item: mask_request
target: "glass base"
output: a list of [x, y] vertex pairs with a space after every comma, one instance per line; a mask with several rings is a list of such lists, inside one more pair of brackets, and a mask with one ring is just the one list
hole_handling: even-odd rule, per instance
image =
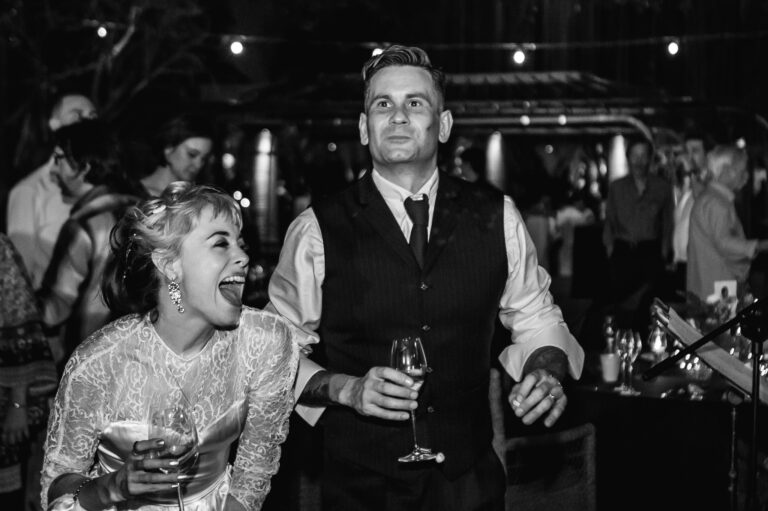
[[614, 388], [614, 392], [615, 391], [622, 395], [632, 395], [632, 396], [641, 394], [641, 392], [634, 388], [633, 387], [622, 384]]
[[416, 462], [436, 460], [441, 453], [433, 453], [430, 448], [416, 447], [412, 452], [407, 455], [398, 458], [398, 461], [403, 463]]

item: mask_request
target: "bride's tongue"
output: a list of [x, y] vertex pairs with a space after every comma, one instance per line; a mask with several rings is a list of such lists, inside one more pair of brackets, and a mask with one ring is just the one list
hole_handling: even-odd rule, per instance
[[236, 307], [242, 306], [242, 285], [238, 284], [223, 284], [219, 286], [219, 288], [222, 295], [229, 303]]

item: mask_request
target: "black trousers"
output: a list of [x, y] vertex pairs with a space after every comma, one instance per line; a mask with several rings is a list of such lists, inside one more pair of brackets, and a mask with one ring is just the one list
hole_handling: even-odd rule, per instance
[[656, 240], [652, 240], [635, 243], [630, 243], [623, 240], [615, 240], [614, 249], [610, 258], [611, 296], [621, 326], [639, 331], [642, 335], [647, 331], [651, 316], [650, 309], [654, 297], [660, 295], [660, 283], [664, 270], [664, 264], [661, 253], [661, 243]]
[[[322, 479], [322, 511], [504, 511], [504, 499], [506, 480], [502, 465], [491, 446], [486, 451], [472, 468], [453, 482], [446, 478], [433, 461], [404, 465], [401, 473], [396, 477], [388, 477], [338, 458], [326, 451]], [[392, 453], [396, 456], [406, 453]]]

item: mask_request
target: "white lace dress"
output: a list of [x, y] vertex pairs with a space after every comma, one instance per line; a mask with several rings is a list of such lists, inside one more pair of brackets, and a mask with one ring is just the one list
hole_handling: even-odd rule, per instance
[[[193, 471], [193, 480], [184, 486], [186, 511], [206, 511], [223, 509], [224, 500], [229, 493], [249, 510], [259, 510], [270, 488], [270, 478], [278, 469], [280, 446], [288, 433], [288, 421], [293, 405], [293, 385], [298, 363], [300, 332], [279, 316], [243, 306], [239, 328], [217, 331], [201, 352], [187, 359], [176, 354], [161, 340], [147, 316], [131, 315], [110, 323], [79, 346], [67, 364], [55, 401], [48, 428], [42, 477], [42, 509], [61, 510], [80, 509], [68, 493], [48, 504], [47, 493], [51, 482], [62, 473], [77, 473], [94, 477], [117, 470], [131, 451], [134, 442], [148, 438], [148, 410], [153, 394], [181, 389], [191, 403], [199, 438], [199, 460]], [[116, 509], [165, 510], [178, 507], [174, 491], [155, 499], [123, 503]], [[228, 465], [232, 443], [239, 439], [233, 466]]]

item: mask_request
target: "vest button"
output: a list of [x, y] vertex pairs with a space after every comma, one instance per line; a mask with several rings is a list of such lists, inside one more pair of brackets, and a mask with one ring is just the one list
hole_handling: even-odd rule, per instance
[[425, 291], [428, 289], [429, 289], [429, 285], [423, 282], [422, 282], [419, 287], [420, 290]]
[[430, 413], [434, 413], [435, 410], [433, 406], [428, 406], [427, 408], [427, 412]]
[[425, 324], [421, 327], [424, 332], [427, 332], [432, 329], [431, 328], [430, 326]]

